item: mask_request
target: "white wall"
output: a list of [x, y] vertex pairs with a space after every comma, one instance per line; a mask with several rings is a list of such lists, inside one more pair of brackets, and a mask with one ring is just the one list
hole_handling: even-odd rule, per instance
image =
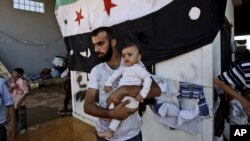
[[[160, 63], [156, 64], [156, 75], [169, 79], [180, 81], [190, 82], [204, 86], [204, 92], [209, 108], [211, 118], [205, 119], [198, 123], [197, 130], [198, 128], [198, 134], [194, 135], [181, 130], [171, 130], [165, 127], [155, 120], [153, 114], [149, 108], [147, 108], [147, 113], [143, 117], [143, 123], [148, 123], [143, 125], [143, 141], [149, 141], [154, 140], [158, 141], [167, 139], [169, 141], [180, 141], [184, 139], [188, 141], [212, 141], [213, 137], [213, 109], [212, 78], [213, 71], [212, 70], [212, 45], [210, 44], [208, 45], [185, 54], [171, 59]], [[186, 106], [191, 106], [195, 105], [194, 100], [191, 104]], [[154, 131], [157, 129], [157, 132]]]
[[221, 70], [221, 52], [220, 43], [220, 39], [221, 33], [219, 32], [216, 37], [213, 43], [213, 76], [215, 76], [219, 74], [220, 74]]
[[[86, 90], [86, 88], [81, 88], [80, 85], [86, 84], [87, 86], [87, 73], [83, 72], [75, 71], [71, 71], [71, 75], [72, 93], [72, 102], [73, 116], [93, 126], [95, 126], [95, 121], [96, 123], [97, 118], [89, 115], [85, 113], [84, 112], [83, 107], [84, 101], [82, 100], [77, 99], [77, 93], [80, 91], [82, 91]], [[81, 94], [83, 97], [84, 93], [82, 92]], [[81, 80], [78, 78], [82, 78]]]

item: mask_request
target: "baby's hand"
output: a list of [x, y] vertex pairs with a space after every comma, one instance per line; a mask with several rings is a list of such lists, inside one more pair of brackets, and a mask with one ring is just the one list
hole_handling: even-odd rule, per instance
[[139, 94], [136, 96], [136, 100], [140, 102], [142, 102], [144, 98]]
[[104, 91], [107, 93], [111, 92], [112, 88], [111, 86], [106, 86], [105, 84], [104, 89]]

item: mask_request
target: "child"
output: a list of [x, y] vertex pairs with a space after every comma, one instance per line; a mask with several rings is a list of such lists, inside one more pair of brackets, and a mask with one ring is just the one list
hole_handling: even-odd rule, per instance
[[29, 90], [26, 82], [22, 77], [24, 73], [24, 70], [21, 68], [15, 68], [13, 72], [12, 73], [12, 78], [10, 84], [10, 90], [12, 97], [14, 101], [14, 106], [16, 115], [17, 127], [20, 132], [25, 131], [27, 127], [26, 114], [26, 96], [29, 92]]
[[[139, 94], [138, 94], [136, 98], [128, 97], [124, 97], [123, 101], [128, 99], [131, 101], [130, 102], [126, 107], [134, 109], [138, 107], [140, 101], [141, 102], [146, 97], [150, 89], [152, 81], [151, 76], [151, 74], [149, 73], [141, 62], [141, 47], [136, 44], [132, 43], [125, 46], [122, 50], [122, 58], [124, 63], [122, 67], [113, 73], [113, 75], [109, 78], [104, 87], [104, 91], [107, 93], [111, 92], [111, 87], [115, 80], [121, 76], [122, 76], [120, 82], [119, 81], [119, 86], [126, 85], [135, 85], [139, 86], [143, 85], [143, 87]], [[113, 119], [109, 125], [109, 129], [104, 131], [105, 132], [98, 133], [99, 136], [104, 138], [109, 139], [114, 136], [114, 133], [117, 129], [121, 121]], [[110, 104], [109, 109], [110, 109], [114, 108], [114, 104]]]

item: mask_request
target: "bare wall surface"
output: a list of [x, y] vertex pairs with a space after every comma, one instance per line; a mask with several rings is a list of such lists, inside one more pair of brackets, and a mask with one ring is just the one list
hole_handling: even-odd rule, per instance
[[6, 66], [9, 71], [11, 71], [16, 67], [23, 67], [27, 75], [38, 73], [44, 68], [51, 68], [53, 67], [51, 62], [55, 56], [66, 56], [66, 48], [55, 17], [54, 10], [55, 0], [44, 0], [45, 8], [45, 13], [40, 13], [32, 12], [21, 10], [13, 9], [13, 0], [0, 0], [0, 59]]

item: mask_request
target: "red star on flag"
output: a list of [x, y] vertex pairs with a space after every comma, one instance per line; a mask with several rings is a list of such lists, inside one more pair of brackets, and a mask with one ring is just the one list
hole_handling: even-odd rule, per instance
[[76, 11], [76, 13], [77, 17], [76, 17], [75, 21], [77, 21], [80, 26], [80, 20], [84, 18], [82, 15], [82, 10], [81, 8], [79, 12]]
[[112, 3], [111, 0], [104, 0], [104, 3], [105, 9], [108, 15], [110, 16], [110, 12], [111, 8], [115, 7], [116, 6], [118, 5]]

